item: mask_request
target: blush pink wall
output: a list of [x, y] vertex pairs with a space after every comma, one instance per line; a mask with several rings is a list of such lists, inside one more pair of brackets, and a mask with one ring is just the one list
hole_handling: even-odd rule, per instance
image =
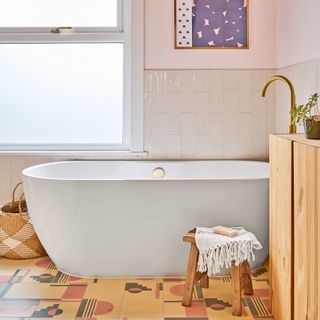
[[279, 68], [311, 60], [320, 58], [320, 0], [282, 0], [277, 2], [276, 6], [277, 16], [277, 63]]
[[174, 50], [174, 0], [145, 0], [145, 69], [255, 69], [264, 68], [268, 69], [276, 67], [276, 28], [275, 0], [250, 0], [250, 49], [246, 50], [221, 50], [217, 49], [207, 50]]

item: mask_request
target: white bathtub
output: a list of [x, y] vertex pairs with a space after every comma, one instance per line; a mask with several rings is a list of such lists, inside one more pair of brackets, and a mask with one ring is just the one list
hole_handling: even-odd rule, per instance
[[[183, 275], [186, 269], [188, 246], [182, 242], [182, 237], [187, 231], [196, 226], [212, 226], [216, 225], [243, 226], [255, 233], [265, 248], [257, 253], [254, 267], [263, 262], [268, 256], [268, 164], [261, 162], [239, 161], [194, 161], [164, 162], [142, 161], [73, 161], [67, 162], [49, 163], [28, 168], [23, 171], [24, 186], [31, 218], [41, 241], [51, 258], [59, 269], [69, 274], [92, 277], [111, 276], [148, 276]], [[164, 178], [155, 178], [152, 171], [158, 167], [163, 168], [166, 174]]]

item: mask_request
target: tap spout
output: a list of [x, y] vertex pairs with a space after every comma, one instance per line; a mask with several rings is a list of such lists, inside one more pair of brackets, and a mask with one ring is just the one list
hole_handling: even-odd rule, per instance
[[264, 85], [262, 92], [262, 97], [265, 97], [266, 95], [267, 90], [270, 84], [275, 81], [279, 80], [284, 82], [289, 86], [291, 98], [290, 115], [290, 121], [289, 130], [288, 128], [289, 133], [296, 133], [296, 126], [291, 112], [293, 108], [294, 108], [296, 103], [296, 99], [295, 90], [293, 85], [291, 81], [286, 77], [282, 75], [275, 75], [268, 79]]

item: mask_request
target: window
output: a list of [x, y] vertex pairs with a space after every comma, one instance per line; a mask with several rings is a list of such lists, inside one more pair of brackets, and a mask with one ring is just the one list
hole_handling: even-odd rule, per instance
[[0, 127], [0, 151], [142, 151], [143, 81], [143, 15], [143, 0], [55, 0], [54, 2], [46, 0], [0, 0], [0, 116], [2, 120]]

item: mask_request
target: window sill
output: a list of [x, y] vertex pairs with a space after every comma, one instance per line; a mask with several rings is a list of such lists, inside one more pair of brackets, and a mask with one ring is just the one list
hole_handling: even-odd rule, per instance
[[11, 150], [5, 151], [7, 150], [0, 150], [0, 155], [13, 156], [59, 156], [75, 157], [81, 159], [93, 159], [96, 157], [100, 158], [104, 157], [108, 158], [108, 156], [125, 158], [126, 157], [145, 157], [149, 154], [144, 151], [140, 152], [122, 151], [55, 151], [57, 150], [51, 151], [41, 151], [37, 150], [33, 151], [25, 151], [19, 150], [15, 151]]

